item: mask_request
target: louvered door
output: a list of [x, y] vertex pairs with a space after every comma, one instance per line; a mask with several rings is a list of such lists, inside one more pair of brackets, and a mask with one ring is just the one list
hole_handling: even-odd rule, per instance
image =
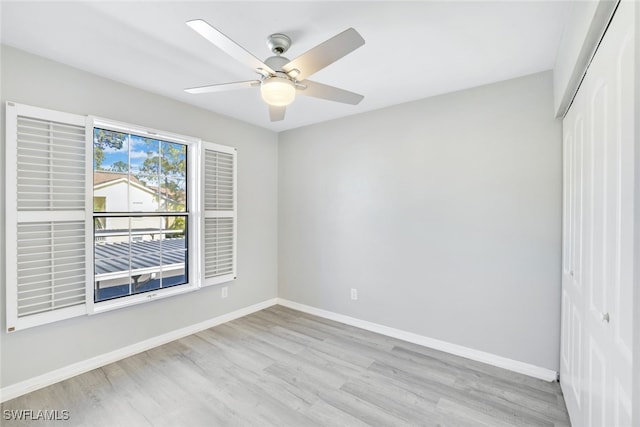
[[204, 244], [203, 259], [204, 285], [212, 285], [229, 281], [236, 278], [236, 229], [237, 225], [236, 206], [236, 149], [215, 144], [204, 142], [203, 147], [204, 152], [203, 159], [204, 211], [203, 238]]
[[87, 232], [85, 187], [87, 158], [85, 129], [86, 121], [84, 117], [11, 103], [7, 103], [6, 128], [6, 236], [7, 264], [6, 268], [7, 300], [7, 330], [12, 331], [74, 316], [85, 314], [86, 288], [88, 267], [86, 258]]

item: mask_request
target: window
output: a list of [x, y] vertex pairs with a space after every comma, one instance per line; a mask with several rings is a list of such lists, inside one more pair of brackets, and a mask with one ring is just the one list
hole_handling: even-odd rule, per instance
[[64, 113], [8, 102], [6, 106], [6, 234], [7, 332], [22, 329], [71, 317], [104, 311], [165, 297], [236, 279], [236, 149], [195, 139], [106, 120]]
[[189, 284], [189, 253], [187, 240], [191, 215], [187, 202], [190, 197], [188, 181], [188, 144], [168, 141], [158, 137], [151, 137], [94, 127], [93, 132], [94, 284], [94, 303], [186, 284]]

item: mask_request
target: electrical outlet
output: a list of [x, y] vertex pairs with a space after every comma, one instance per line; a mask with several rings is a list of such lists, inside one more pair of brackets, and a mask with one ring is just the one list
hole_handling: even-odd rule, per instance
[[221, 288], [221, 298], [227, 298], [228, 294], [228, 286], [227, 288], [226, 286]]
[[357, 300], [358, 298], [358, 290], [355, 288], [351, 288], [351, 300]]

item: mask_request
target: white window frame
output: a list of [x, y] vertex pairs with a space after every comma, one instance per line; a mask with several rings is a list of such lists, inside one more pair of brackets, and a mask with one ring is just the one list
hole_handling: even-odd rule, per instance
[[91, 225], [89, 236], [91, 243], [87, 245], [87, 258], [92, 260], [91, 280], [87, 282], [86, 302], [88, 314], [94, 314], [104, 312], [194, 291], [201, 287], [201, 258], [200, 254], [202, 246], [200, 213], [202, 204], [201, 197], [200, 175], [201, 171], [201, 149], [202, 143], [200, 139], [97, 117], [90, 117], [86, 134], [87, 144], [91, 158], [87, 163], [87, 177], [93, 177], [93, 141], [94, 129], [99, 128], [187, 145], [187, 196], [188, 224], [187, 228], [188, 256], [188, 282], [182, 285], [126, 296], [104, 301], [95, 302], [95, 281], [93, 275], [94, 240], [93, 219], [93, 179], [87, 179], [86, 203], [87, 209], [87, 223]]
[[[18, 242], [17, 225], [22, 222], [41, 221], [35, 213], [23, 210], [18, 214], [17, 160], [18, 150], [17, 127], [18, 117], [29, 117], [84, 128], [85, 152], [85, 167], [84, 208], [72, 212], [51, 210], [46, 212], [46, 221], [69, 221], [71, 217], [78, 221], [84, 221], [85, 267], [85, 284], [78, 287], [86, 293], [78, 304], [45, 312], [18, 317], [17, 251], [8, 247], [5, 254], [6, 268], [6, 285], [5, 306], [7, 333], [74, 317], [108, 311], [194, 291], [203, 287], [217, 285], [235, 280], [237, 276], [237, 148], [208, 142], [195, 138], [103, 118], [66, 113], [7, 101], [5, 118], [6, 138], [5, 178], [6, 191], [5, 228], [7, 242]], [[139, 135], [187, 145], [188, 192], [188, 262], [189, 280], [186, 284], [94, 303], [94, 264], [93, 157], [93, 136], [95, 127]], [[223, 273], [214, 277], [205, 278], [204, 260], [212, 254], [205, 253], [205, 218], [232, 218], [232, 269], [228, 272], [228, 252], [222, 269]], [[205, 171], [205, 149], [232, 155], [232, 208], [228, 207], [228, 191], [221, 188], [219, 194], [216, 183], [216, 201], [221, 196], [227, 203], [225, 210], [215, 211], [205, 211], [205, 185], [204, 174], [211, 171]], [[228, 184], [228, 175], [225, 171], [221, 177]], [[224, 230], [223, 239], [229, 239], [229, 233]], [[221, 172], [217, 165], [215, 173]]]

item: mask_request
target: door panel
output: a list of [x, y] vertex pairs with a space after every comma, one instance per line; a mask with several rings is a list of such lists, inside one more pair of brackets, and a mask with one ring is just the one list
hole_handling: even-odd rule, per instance
[[627, 394], [626, 387], [621, 384], [617, 379], [614, 385], [614, 393], [613, 397], [614, 405], [613, 411], [614, 411], [614, 426], [632, 426], [631, 403], [631, 397]]
[[589, 209], [591, 213], [589, 227], [591, 238], [589, 248], [591, 253], [590, 260], [590, 271], [588, 275], [589, 315], [598, 317], [606, 311], [606, 289], [605, 285], [606, 265], [606, 249], [605, 242], [607, 229], [602, 226], [606, 218], [606, 195], [605, 191], [606, 161], [607, 156], [606, 146], [607, 142], [608, 108], [607, 103], [608, 85], [601, 78], [592, 86], [587, 107], [589, 112], [589, 136], [588, 141], [590, 149], [590, 179], [588, 185], [590, 192], [590, 204]]
[[634, 226], [633, 221], [633, 198], [629, 196], [634, 193], [634, 162], [633, 127], [634, 119], [633, 96], [634, 90], [624, 82], [634, 82], [634, 54], [633, 31], [629, 30], [625, 34], [620, 46], [617, 64], [618, 79], [620, 83], [617, 87], [616, 100], [620, 124], [619, 129], [619, 145], [620, 189], [618, 203], [620, 216], [618, 233], [620, 257], [620, 266], [619, 275], [613, 289], [614, 312], [616, 321], [612, 323], [616, 344], [625, 359], [625, 363], [631, 364], [633, 312], [632, 302], [633, 276], [633, 248], [632, 231]]
[[579, 157], [575, 153], [583, 151], [575, 146], [583, 143], [581, 138], [576, 138], [576, 134], [581, 134], [580, 116], [583, 110], [575, 106], [581, 99], [575, 99], [574, 107], [570, 109], [564, 121], [563, 133], [563, 258], [562, 281], [563, 285], [562, 316], [562, 333], [560, 373], [565, 396], [565, 400], [570, 413], [581, 413], [581, 405], [582, 387], [580, 383], [582, 377], [581, 360], [582, 355], [581, 338], [581, 323], [580, 315], [581, 309], [576, 306], [582, 302], [581, 287], [581, 279], [582, 275], [577, 272], [578, 268], [574, 264], [575, 254], [577, 247], [577, 236], [582, 236], [582, 231], [576, 224], [576, 210], [578, 197], [576, 193], [577, 182], [582, 180], [581, 174], [577, 172], [576, 162]]
[[573, 234], [571, 242], [572, 250], [572, 269], [570, 273], [573, 279], [572, 284], [576, 287], [576, 291], [582, 293], [583, 263], [583, 221], [584, 209], [583, 200], [584, 142], [584, 118], [581, 112], [577, 112], [575, 120], [573, 137], [574, 141], [571, 159], [573, 165], [572, 198], [572, 222]]
[[569, 318], [571, 311], [569, 308], [569, 298], [566, 291], [562, 291], [561, 316], [561, 347], [560, 351], [561, 353], [561, 365], [568, 366], [569, 364], [569, 352], [570, 340], [569, 336], [570, 326]]
[[605, 357], [598, 344], [594, 339], [590, 339], [588, 355], [588, 363], [589, 369], [588, 373], [589, 385], [587, 396], [587, 426], [592, 427], [602, 427], [606, 426], [607, 411], [605, 398], [607, 390], [606, 379], [608, 378]]
[[564, 135], [564, 218], [563, 279], [561, 367], [561, 384], [573, 425], [626, 427], [633, 424], [631, 408], [632, 395], [633, 277], [633, 259], [634, 129], [634, 9], [636, 5], [632, 2], [622, 1], [619, 6], [563, 123]]
[[571, 330], [570, 339], [571, 337], [571, 347], [570, 370], [572, 382], [571, 390], [572, 390], [576, 406], [580, 409], [582, 402], [582, 383], [583, 377], [582, 360], [583, 356], [582, 337], [582, 329], [581, 310], [574, 306], [572, 311]]

